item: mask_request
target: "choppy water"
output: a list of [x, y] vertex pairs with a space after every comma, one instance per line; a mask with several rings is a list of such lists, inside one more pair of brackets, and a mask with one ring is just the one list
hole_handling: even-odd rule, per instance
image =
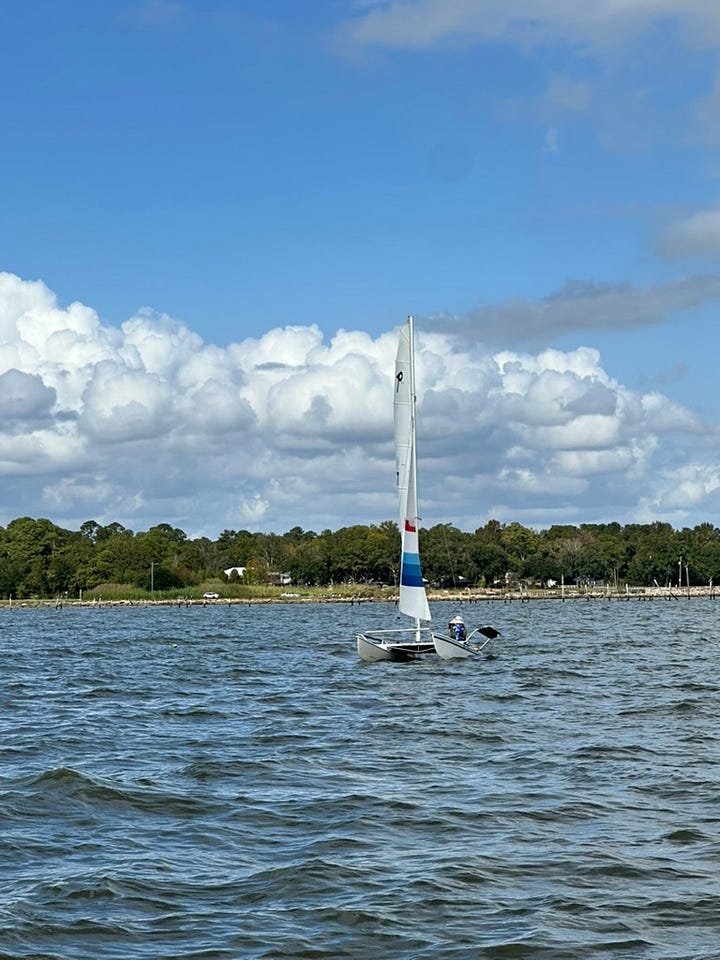
[[[274, 958], [565, 960], [580, 958], [720, 958], [720, 790], [717, 663], [720, 602], [696, 599], [673, 601], [556, 601], [465, 606], [467, 622], [492, 622], [504, 632], [492, 660], [363, 665], [355, 654], [355, 630], [394, 624], [393, 609], [384, 605], [349, 605], [33, 610], [0, 611], [0, 958], [203, 960]], [[438, 623], [463, 608], [434, 605]]]

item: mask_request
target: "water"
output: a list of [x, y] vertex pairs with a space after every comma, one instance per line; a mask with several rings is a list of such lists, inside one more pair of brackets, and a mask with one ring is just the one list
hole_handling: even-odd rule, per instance
[[492, 660], [363, 665], [354, 654], [357, 629], [395, 625], [388, 605], [209, 606], [0, 611], [0, 957], [75, 960], [254, 960], [260, 958], [429, 960], [623, 958], [720, 958], [720, 792], [717, 645], [720, 604], [709, 599], [666, 601], [557, 601], [434, 607], [438, 624], [460, 610], [471, 624], [490, 622], [503, 631]]

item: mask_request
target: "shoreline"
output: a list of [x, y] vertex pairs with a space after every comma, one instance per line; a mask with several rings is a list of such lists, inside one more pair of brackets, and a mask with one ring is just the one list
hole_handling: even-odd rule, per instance
[[[671, 587], [629, 588], [624, 591], [594, 590], [582, 590], [578, 588], [504, 591], [456, 591], [428, 592], [429, 603], [448, 602], [457, 604], [490, 603], [527, 603], [535, 601], [613, 601], [617, 602], [661, 600], [674, 601], [697, 599], [716, 599], [716, 587], [707, 586], [678, 589]], [[0, 610], [30, 609], [59, 609], [66, 607], [95, 609], [103, 607], [200, 607], [311, 604], [345, 603], [351, 606], [372, 603], [398, 603], [397, 594], [385, 596], [363, 596], [341, 593], [329, 596], [280, 595], [276, 597], [197, 599], [192, 598], [128, 599], [79, 599], [66, 598], [46, 599], [0, 600]]]

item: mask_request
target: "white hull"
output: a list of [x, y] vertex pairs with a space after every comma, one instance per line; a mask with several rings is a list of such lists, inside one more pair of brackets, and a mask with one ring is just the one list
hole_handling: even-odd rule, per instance
[[368, 662], [377, 662], [381, 661], [404, 662], [417, 659], [427, 654], [434, 653], [435, 649], [432, 640], [424, 641], [411, 641], [393, 640], [366, 634], [357, 634], [357, 651], [361, 660]]
[[481, 656], [481, 649], [477, 648], [465, 641], [458, 641], [451, 638], [433, 634], [433, 640], [435, 652], [443, 659], [452, 659], [477, 657]]
[[[432, 634], [435, 652], [443, 659], [461, 659], [481, 657], [487, 644], [500, 633], [489, 625], [475, 630], [467, 640], [460, 641], [453, 638]], [[479, 645], [472, 642], [472, 637], [475, 633], [479, 633], [486, 637], [485, 641]]]

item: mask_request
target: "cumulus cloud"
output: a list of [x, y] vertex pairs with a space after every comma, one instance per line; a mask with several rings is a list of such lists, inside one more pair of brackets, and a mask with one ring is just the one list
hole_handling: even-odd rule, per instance
[[707, 502], [716, 502], [720, 489], [720, 468], [716, 465], [695, 460], [663, 471], [650, 482], [648, 493], [640, 498], [637, 508], [638, 522], [649, 522], [660, 519], [682, 525], [688, 516], [693, 516], [698, 509], [702, 511]]
[[[356, 523], [376, 523], [395, 516], [391, 397], [396, 331], [373, 337], [364, 332], [339, 330], [328, 342], [318, 327], [290, 325], [222, 348], [204, 342], [196, 332], [167, 316], [143, 309], [117, 329], [102, 322], [92, 309], [79, 303], [63, 307], [44, 284], [0, 273], [0, 465], [2, 522], [23, 514], [50, 516], [54, 521], [75, 529], [87, 518], [142, 529], [160, 521], [183, 527], [189, 535], [216, 535], [225, 527], [284, 531], [296, 525], [318, 530]], [[418, 411], [423, 523], [451, 522], [470, 530], [492, 517], [542, 524], [574, 511], [576, 520], [637, 518], [639, 510], [706, 511], [720, 498], [713, 431], [659, 392], [637, 394], [609, 376], [596, 349], [520, 351], [494, 348], [476, 337], [467, 339], [418, 323]], [[618, 324], [615, 309], [624, 301], [633, 324], [654, 316], [651, 292], [611, 289], [568, 298], [581, 305], [576, 324], [590, 311], [597, 326]], [[538, 333], [537, 313], [543, 314], [544, 330], [570, 328], [566, 305], [527, 304], [528, 331]], [[692, 471], [677, 475], [689, 437], [697, 439]], [[675, 308], [698, 296], [680, 285]], [[604, 321], [597, 297], [613, 315]]]
[[46, 418], [56, 399], [56, 391], [45, 386], [41, 377], [35, 374], [27, 374], [15, 369], [9, 369], [0, 375], [0, 420], [6, 424], [21, 423]]

